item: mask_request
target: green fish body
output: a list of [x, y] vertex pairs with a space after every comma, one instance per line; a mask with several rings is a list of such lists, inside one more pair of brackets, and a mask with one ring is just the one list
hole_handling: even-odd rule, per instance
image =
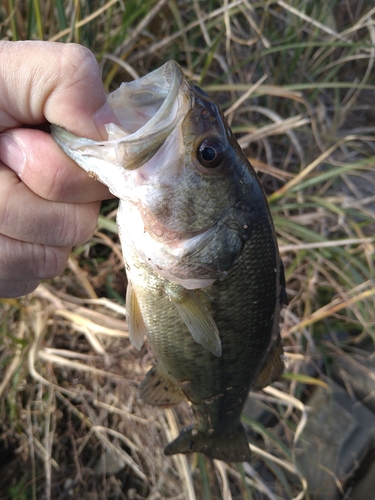
[[[131, 342], [140, 350], [146, 335], [156, 360], [139, 389], [139, 396], [146, 404], [172, 406], [185, 400], [190, 401], [194, 414], [194, 424], [180, 433], [165, 449], [166, 454], [201, 452], [212, 458], [236, 462], [250, 459], [249, 445], [241, 421], [241, 414], [250, 386], [262, 387], [282, 372], [283, 366], [279, 324], [280, 304], [285, 301], [284, 276], [273, 225], [266, 198], [256, 174], [243, 153], [218, 107], [210, 97], [198, 88], [187, 83], [179, 66], [172, 61], [145, 77], [128, 85], [123, 90], [126, 99], [115, 95], [117, 104], [112, 106], [121, 124], [108, 126], [109, 140], [101, 143], [78, 138], [57, 127], [53, 128], [53, 135], [62, 148], [85, 170], [96, 175], [120, 200], [117, 220], [128, 280], [126, 303]], [[141, 122], [135, 125], [127, 122], [130, 114]], [[131, 112], [123, 109], [130, 103]]]

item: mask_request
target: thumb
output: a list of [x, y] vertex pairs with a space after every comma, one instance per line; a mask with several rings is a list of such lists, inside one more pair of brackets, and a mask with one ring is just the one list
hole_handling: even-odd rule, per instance
[[38, 125], [47, 121], [64, 127], [77, 135], [89, 137], [96, 140], [107, 137], [104, 127], [105, 123], [116, 121], [114, 114], [107, 102], [99, 67], [93, 54], [86, 48], [80, 45], [37, 41], [22, 41], [18, 42], [0, 42], [0, 52], [2, 64], [0, 66], [0, 114], [1, 118], [0, 131], [22, 125]]

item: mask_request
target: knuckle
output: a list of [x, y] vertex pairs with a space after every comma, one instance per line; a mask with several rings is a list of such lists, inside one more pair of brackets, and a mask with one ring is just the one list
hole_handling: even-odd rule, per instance
[[92, 236], [95, 230], [97, 222], [99, 203], [95, 202], [90, 203], [78, 204], [68, 204], [65, 206], [66, 210], [65, 212], [54, 225], [55, 229], [54, 240], [59, 242], [61, 246], [65, 245], [74, 246], [80, 245], [88, 241]]
[[61, 76], [66, 83], [66, 75], [68, 74], [71, 79], [70, 82], [70, 86], [72, 86], [83, 81], [89, 86], [93, 79], [100, 79], [100, 71], [94, 54], [87, 48], [81, 45], [71, 43], [73, 44], [66, 44], [63, 48], [62, 56], [60, 61], [61, 67]]
[[35, 277], [41, 280], [53, 278], [59, 275], [65, 268], [69, 255], [71, 247], [63, 247], [41, 246], [42, 252], [37, 249], [36, 254], [33, 259], [35, 263], [36, 275]]

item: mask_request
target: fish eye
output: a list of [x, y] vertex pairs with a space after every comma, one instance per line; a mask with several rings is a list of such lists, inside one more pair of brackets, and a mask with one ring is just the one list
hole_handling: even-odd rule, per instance
[[205, 167], [210, 169], [212, 168], [216, 168], [221, 165], [222, 161], [224, 157], [224, 147], [222, 143], [216, 139], [212, 138], [207, 138], [199, 145], [197, 152], [197, 157], [200, 164]]

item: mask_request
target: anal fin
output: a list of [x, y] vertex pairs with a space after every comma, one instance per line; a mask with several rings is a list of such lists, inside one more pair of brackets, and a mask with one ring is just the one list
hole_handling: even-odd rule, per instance
[[138, 390], [138, 397], [145, 403], [156, 406], [173, 406], [187, 399], [181, 388], [166, 376], [162, 371], [158, 365], [155, 365], [147, 374], [144, 380], [141, 384]]

